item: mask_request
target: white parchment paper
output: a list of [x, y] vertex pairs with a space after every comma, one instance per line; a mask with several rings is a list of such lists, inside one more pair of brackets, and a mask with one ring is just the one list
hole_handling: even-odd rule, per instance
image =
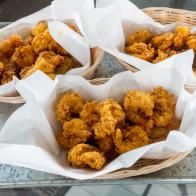
[[[58, 83], [54, 86], [48, 83], [47, 78], [43, 79], [40, 84], [38, 81], [40, 93], [44, 88], [46, 97], [42, 100], [42, 94], [34, 92], [29, 86], [33, 77], [41, 78], [46, 76], [42, 72], [38, 71], [33, 75], [17, 83], [16, 88], [26, 100], [26, 104], [14, 112], [3, 127], [0, 133], [0, 163], [5, 163], [13, 165], [21, 166], [61, 175], [77, 179], [87, 179], [92, 178], [123, 168], [129, 167], [142, 157], [154, 159], [161, 159], [174, 156], [181, 152], [190, 152], [196, 145], [196, 123], [195, 119], [196, 109], [196, 94], [191, 94], [184, 89], [184, 83], [191, 70], [191, 65], [180, 64], [177, 69], [172, 64], [178, 62], [170, 61], [171, 66], [152, 67], [136, 73], [128, 72], [130, 71], [120, 73], [111, 78], [107, 83], [99, 85], [93, 85], [83, 78], [75, 75], [67, 75], [62, 77]], [[57, 123], [55, 115], [55, 106], [56, 102], [63, 93], [69, 90], [73, 90], [88, 100], [93, 100], [101, 101], [107, 98], [112, 98], [116, 100], [121, 101], [128, 90], [135, 89], [150, 90], [158, 86], [162, 86], [174, 94], [177, 102], [175, 112], [177, 117], [182, 119], [180, 129], [171, 131], [165, 141], [160, 142], [149, 145], [127, 152], [105, 166], [102, 170], [98, 171], [83, 169], [78, 169], [70, 167], [66, 160], [66, 152], [61, 152], [55, 140], [55, 133], [60, 129], [60, 125]]]
[[[23, 18], [9, 25], [4, 28], [0, 29], [0, 41], [7, 38], [13, 34], [18, 33], [24, 37], [30, 33], [31, 28], [37, 24], [41, 20], [49, 21], [48, 25], [50, 33], [55, 40], [66, 50], [82, 64], [82, 67], [71, 70], [65, 74], [73, 74], [80, 75], [84, 73], [89, 68], [91, 63], [90, 48], [88, 40], [80, 34], [75, 32], [62, 22], [70, 21], [74, 22], [81, 31], [82, 27], [78, 19], [79, 12], [82, 11], [94, 8], [94, 0], [86, 0], [85, 3], [81, 0], [54, 0], [51, 5], [33, 14]], [[7, 84], [0, 86], [0, 95], [5, 95], [7, 96], [16, 94], [15, 85], [17, 81], [15, 80]]]
[[[88, 38], [93, 46], [97, 46], [101, 48], [112, 55], [137, 68], [141, 70], [151, 67], [155, 65], [151, 63], [130, 55], [124, 53], [124, 47], [127, 36], [139, 30], [147, 28], [153, 33], [156, 34], [172, 31], [174, 31], [177, 26], [184, 23], [176, 23], [165, 25], [163, 25], [155, 21], [132, 3], [131, 1], [127, 0], [98, 0], [96, 5], [96, 9], [87, 10], [80, 13], [82, 26], [85, 34]], [[196, 79], [191, 76], [186, 83], [190, 85], [196, 85]], [[192, 33], [196, 31], [196, 26], [191, 26]], [[92, 17], [95, 20], [91, 20]]]

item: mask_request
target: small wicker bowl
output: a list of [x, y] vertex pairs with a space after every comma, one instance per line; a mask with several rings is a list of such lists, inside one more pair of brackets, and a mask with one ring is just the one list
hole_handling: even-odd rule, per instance
[[[186, 157], [190, 152], [186, 152], [184, 153], [180, 153], [170, 158], [161, 160], [159, 159], [153, 160], [155, 159], [139, 159], [134, 165], [129, 168], [123, 169], [109, 173], [105, 175], [97, 177], [96, 179], [118, 179], [136, 176], [152, 173], [157, 171], [171, 166], [177, 163]], [[109, 78], [100, 78], [96, 79], [90, 80], [91, 83], [97, 85], [103, 84], [109, 80]]]
[[[143, 9], [144, 12], [154, 19], [154, 20], [163, 24], [167, 24], [177, 22], [181, 22], [186, 23], [190, 25], [196, 25], [196, 13], [195, 11], [191, 11], [179, 9], [175, 9], [163, 7], [151, 7]], [[120, 64], [127, 70], [129, 70], [133, 72], [140, 71], [137, 68], [119, 59], [117, 59]], [[193, 87], [192, 85], [191, 89]], [[196, 86], [194, 87], [195, 89], [196, 87]]]

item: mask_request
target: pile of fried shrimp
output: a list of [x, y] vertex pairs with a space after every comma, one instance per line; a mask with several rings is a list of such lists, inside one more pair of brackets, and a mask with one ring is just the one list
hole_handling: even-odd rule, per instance
[[[31, 31], [27, 37], [23, 38], [18, 34], [15, 34], [5, 40], [0, 42], [0, 85], [5, 84], [12, 81], [14, 75], [20, 79], [27, 77], [36, 71], [39, 70], [43, 72], [53, 79], [56, 77], [56, 74], [65, 74], [69, 70], [73, 68], [80, 67], [80, 63], [78, 62], [53, 39], [49, 32], [47, 22], [39, 22]], [[77, 31], [74, 25], [69, 25], [69, 27], [75, 31]]]
[[175, 108], [176, 102], [174, 97], [172, 94], [162, 87], [158, 87], [149, 92], [138, 90], [131, 90], [127, 92], [122, 101], [122, 104], [112, 99], [107, 99], [98, 103], [95, 100], [87, 101], [77, 93], [70, 91], [64, 93], [56, 103], [56, 117], [62, 128], [57, 133], [56, 137], [59, 144], [64, 150], [68, 151], [67, 156], [67, 160], [71, 166], [81, 168], [90, 168], [98, 170], [104, 167], [109, 162], [116, 158], [121, 154], [154, 142], [164, 140], [171, 130], [178, 129], [180, 122], [175, 116]]
[[145, 29], [141, 30], [130, 35], [128, 37], [126, 41], [125, 48], [125, 52], [130, 55], [137, 57], [150, 62], [153, 63], [157, 63], [163, 60], [176, 54], [184, 51], [188, 49], [193, 49], [196, 53], [196, 34], [191, 34], [190, 31], [190, 27], [188, 26], [177, 26], [175, 30], [175, 32], [169, 32], [157, 35], [153, 35], [149, 30]]

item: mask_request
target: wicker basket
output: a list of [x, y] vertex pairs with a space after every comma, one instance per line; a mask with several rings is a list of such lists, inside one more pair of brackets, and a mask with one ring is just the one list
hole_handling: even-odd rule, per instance
[[[192, 11], [185, 10], [179, 9], [175, 9], [163, 7], [151, 7], [143, 9], [144, 12], [154, 19], [154, 20], [163, 24], [167, 24], [175, 22], [183, 22], [192, 25], [196, 25], [196, 12]], [[133, 72], [140, 71], [137, 68], [119, 59], [117, 59], [119, 62], [124, 68]]]
[[[161, 160], [147, 159], [141, 159], [136, 162], [133, 166], [129, 168], [123, 169], [116, 171], [110, 173], [96, 178], [97, 179], [117, 179], [130, 177], [142, 175], [151, 173], [171, 166], [177, 163], [186, 157], [190, 152], [185, 152], [187, 153], [180, 153], [177, 155], [173, 157], [166, 159]], [[96, 79], [90, 80], [91, 83], [95, 85], [99, 85], [104, 83], [108, 81], [110, 79], [106, 78], [99, 78], [101, 79]]]

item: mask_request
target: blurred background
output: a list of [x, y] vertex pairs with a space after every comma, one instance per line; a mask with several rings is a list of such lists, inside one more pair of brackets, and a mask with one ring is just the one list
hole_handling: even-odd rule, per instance
[[[0, 0], [0, 21], [8, 22], [14, 21], [20, 18], [35, 12], [36, 11], [49, 5], [52, 0]], [[134, 3], [141, 8], [148, 7], [168, 7], [186, 9], [195, 11], [196, 7], [196, 0], [132, 0], [133, 4]]]

